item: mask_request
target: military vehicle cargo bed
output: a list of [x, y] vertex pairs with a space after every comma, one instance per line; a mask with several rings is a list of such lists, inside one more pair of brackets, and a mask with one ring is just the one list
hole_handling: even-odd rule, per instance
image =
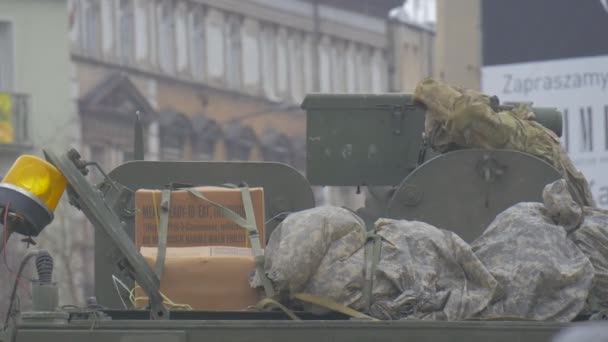
[[464, 322], [408, 321], [314, 320], [310, 321], [270, 320], [184, 320], [152, 321], [144, 319], [138, 320], [88, 321], [75, 321], [65, 324], [42, 324], [30, 323], [19, 325], [17, 341], [66, 341], [81, 342], [121, 341], [176, 342], [205, 341], [209, 342], [218, 341], [226, 342], [237, 341], [265, 342], [272, 341], [309, 342], [376, 341], [422, 342], [427, 341], [447, 342], [452, 341], [494, 341], [515, 342], [549, 341], [567, 324], [543, 322], [505, 321], [468, 321]]

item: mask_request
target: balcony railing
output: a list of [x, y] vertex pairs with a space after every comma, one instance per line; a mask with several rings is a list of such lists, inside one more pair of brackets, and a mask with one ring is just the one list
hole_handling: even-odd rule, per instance
[[30, 138], [28, 132], [29, 102], [29, 95], [2, 91], [0, 89], [0, 145], [22, 145], [30, 143]]

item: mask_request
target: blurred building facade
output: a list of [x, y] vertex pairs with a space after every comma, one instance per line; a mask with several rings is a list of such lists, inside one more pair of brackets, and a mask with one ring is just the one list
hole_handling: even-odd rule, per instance
[[[403, 1], [380, 1], [375, 6], [362, 7], [353, 2], [340, 1], [196, 0], [151, 0], [69, 0], [71, 55], [76, 69], [73, 80], [82, 127], [85, 154], [98, 160], [106, 167], [115, 166], [132, 155], [131, 128], [135, 111], [139, 111], [146, 124], [147, 158], [166, 160], [186, 159], [271, 160], [285, 162], [303, 171], [305, 159], [305, 115], [298, 107], [307, 92], [343, 93], [376, 93], [402, 90], [429, 70], [433, 30], [394, 21], [391, 26], [386, 20], [388, 11]], [[391, 80], [388, 74], [398, 70], [399, 78]], [[424, 70], [417, 74], [412, 70]]]
[[[353, 1], [337, 0], [3, 0], [0, 4], [0, 118], [0, 157], [2, 173], [20, 153], [41, 154], [43, 148], [50, 148], [60, 153], [70, 146], [78, 148], [85, 157], [97, 161], [107, 170], [131, 158], [133, 153], [133, 125], [135, 113], [139, 113], [145, 125], [146, 158], [153, 160], [268, 160], [283, 162], [305, 172], [305, 113], [298, 107], [306, 93], [314, 92], [337, 93], [371, 93], [412, 91], [417, 81], [434, 73], [434, 28], [406, 16], [388, 18], [389, 11], [404, 4], [402, 0]], [[43, 232], [40, 240], [58, 259], [57, 276], [62, 282], [60, 293], [62, 303], [77, 304], [93, 293], [93, 234], [90, 225], [68, 204], [65, 196], [56, 212], [55, 222]], [[355, 208], [362, 197], [352, 200], [355, 188], [326, 194], [325, 200]], [[8, 139], [3, 127], [9, 122], [13, 139]]]
[[100, 162], [106, 168], [114, 167], [132, 156], [132, 126], [135, 111], [139, 111], [145, 124], [146, 158], [158, 160], [266, 160], [287, 163], [301, 171], [305, 171], [305, 113], [298, 107], [305, 95], [312, 92], [337, 93], [378, 93], [390, 91], [411, 91], [419, 79], [432, 73], [434, 29], [404, 20], [388, 20], [388, 11], [403, 4], [403, 0], [382, 0], [373, 3], [331, 0], [154, 0], [69, 0], [71, 56], [75, 66], [73, 82], [82, 126], [83, 154]]
[[[18, 156], [22, 154], [42, 155], [42, 150], [47, 149], [58, 153], [64, 151], [68, 146], [80, 141], [80, 125], [75, 108], [71, 100], [70, 75], [72, 71], [68, 40], [66, 0], [1, 0], [0, 5], [0, 178], [5, 174]], [[82, 264], [83, 251], [88, 245], [75, 242], [91, 240], [86, 231], [77, 228], [76, 210], [72, 209], [71, 215], [64, 215], [63, 210], [69, 206], [65, 197], [55, 212], [55, 220], [35, 239], [41, 248], [48, 250], [55, 259], [55, 279], [61, 279], [63, 285], [60, 291], [62, 297], [68, 303], [87, 285], [82, 281], [88, 276]], [[16, 234], [10, 238], [0, 262], [0, 306], [7, 307], [14, 276], [10, 271], [18, 268], [26, 249], [26, 244], [20, 241], [23, 237]], [[30, 304], [31, 293], [24, 286], [20, 286], [18, 292], [22, 309], [27, 310]], [[30, 268], [26, 267], [26, 278], [31, 278]], [[0, 319], [4, 319], [5, 310], [1, 310]]]
[[74, 123], [75, 111], [71, 104], [69, 83], [70, 65], [68, 44], [66, 39], [67, 29], [65, 23], [67, 19], [66, 2], [57, 0], [50, 1], [40, 0], [23, 1], [17, 0], [5, 0], [0, 3], [0, 175], [4, 174], [16, 158], [23, 153], [43, 154], [41, 148], [65, 148], [69, 142], [78, 140], [79, 136], [74, 136], [73, 131], [78, 131], [78, 123]]

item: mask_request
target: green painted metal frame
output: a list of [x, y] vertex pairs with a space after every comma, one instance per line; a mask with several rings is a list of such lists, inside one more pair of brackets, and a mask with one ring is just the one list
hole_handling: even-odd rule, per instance
[[386, 214], [390, 218], [422, 221], [443, 229], [453, 231], [466, 241], [471, 242], [480, 235], [499, 213], [520, 202], [542, 202], [542, 192], [546, 185], [563, 177], [556, 169], [541, 159], [521, 152], [508, 150], [489, 150], [467, 149], [455, 151], [440, 155], [426, 162], [407, 176], [398, 187], [389, 202]]
[[[401, 183], [404, 178], [417, 167], [422, 156], [425, 110], [424, 106], [414, 101], [412, 94], [309, 94], [302, 103], [302, 108], [307, 111], [307, 177], [313, 185], [341, 186], [395, 186]], [[554, 108], [544, 107], [531, 107], [537, 121], [561, 137], [562, 131], [562, 114]], [[498, 106], [495, 110], [510, 110], [520, 103], [510, 103]]]
[[50, 151], [44, 151], [47, 160], [60, 170], [67, 180], [70, 200], [79, 207], [100, 234], [108, 239], [119, 254], [124, 266], [128, 271], [129, 275], [137, 281], [150, 299], [150, 319], [169, 319], [169, 311], [164, 307], [162, 298], [160, 294], [160, 281], [153, 271], [146, 262], [124, 230], [124, 223], [105, 201], [100, 192], [90, 185], [80, 170], [76, 165], [79, 161], [79, 155], [74, 149], [58, 157]]
[[407, 94], [358, 95], [336, 94], [311, 94], [306, 97], [302, 105], [307, 112], [307, 177], [313, 185], [342, 186], [375, 186], [396, 185], [417, 166], [424, 128], [425, 109], [413, 103], [412, 96]]
[[[201, 162], [189, 161], [179, 162], [157, 161], [132, 161], [119, 166], [108, 173], [109, 178], [132, 191], [140, 189], [161, 189], [170, 183], [185, 184], [193, 186], [247, 183], [251, 187], [264, 187], [266, 218], [266, 241], [274, 229], [281, 221], [275, 218], [283, 213], [305, 210], [315, 206], [314, 196], [310, 185], [304, 176], [293, 168], [285, 164], [270, 162], [217, 162], [209, 161]], [[116, 265], [120, 259], [121, 254], [113, 240], [97, 229], [95, 235], [95, 283], [97, 300], [100, 304], [112, 309], [123, 308], [112, 281], [113, 274], [131, 287], [133, 281], [122, 274]], [[120, 211], [125, 233], [134, 240], [134, 218], [130, 210]], [[124, 206], [134, 206], [132, 201]]]
[[482, 342], [490, 341], [503, 342], [550, 342], [559, 331], [572, 324], [556, 323], [504, 321], [467, 321], [453, 322], [431, 321], [382, 321], [376, 322], [352, 320], [348, 321], [169, 321], [156, 322], [127, 320], [129, 321], [81, 321], [61, 325], [43, 324], [21, 324], [18, 328], [18, 342], [43, 341], [53, 342], [58, 341], [89, 342], [114, 341], [132, 342], [139, 341], [169, 341], [192, 342], [196, 341], [249, 342], [287, 341], [294, 342], [343, 342], [360, 341], [403, 342], [411, 341], [420, 342], [451, 342], [455, 341]]

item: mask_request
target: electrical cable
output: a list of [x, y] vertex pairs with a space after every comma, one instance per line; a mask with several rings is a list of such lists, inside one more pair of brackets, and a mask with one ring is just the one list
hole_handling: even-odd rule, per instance
[[[193, 310], [192, 306], [188, 304], [176, 303], [174, 302], [160, 291], [159, 292], [163, 299], [163, 304], [167, 305], [170, 309], [174, 309], [191, 311]], [[137, 285], [132, 289], [130, 291], [130, 300], [134, 307], [137, 307], [137, 301], [143, 301], [148, 300], [148, 297], [142, 296], [144, 297], [136, 297], [135, 292], [137, 288], [142, 288]]]
[[112, 275], [112, 277], [113, 283], [119, 297], [119, 298], [123, 305], [125, 309], [128, 309], [128, 307], [121, 294], [118, 285], [119, 284], [128, 292], [126, 293], [130, 293], [130, 289], [118, 278], [114, 275]]
[[283, 212], [276, 214], [276, 215], [269, 219], [265, 222], [266, 225], [272, 221], [280, 217], [280, 216], [287, 215], [291, 214], [293, 212]]
[[22, 260], [18, 270], [10, 297], [9, 305], [7, 311], [4, 322], [3, 327], [6, 327], [12, 314], [13, 306], [15, 301], [17, 289], [19, 282], [19, 280], [27, 262], [30, 259], [39, 253], [36, 251], [30, 251]]
[[[3, 228], [4, 232], [3, 237], [3, 242], [2, 240], [3, 246], [2, 251], [3, 257], [3, 261], [6, 268], [11, 274], [15, 275], [15, 271], [11, 269], [8, 263], [6, 248], [7, 246], [9, 232], [8, 223], [8, 215], [10, 208], [11, 203], [7, 201], [7, 204], [4, 209], [3, 222]], [[34, 279], [24, 278], [31, 282], [37, 281]], [[24, 288], [26, 292], [30, 292], [25, 288]], [[16, 278], [22, 278], [21, 276]]]
[[3, 255], [4, 263], [9, 272], [13, 273], [8, 264], [6, 254], [6, 249], [7, 241], [9, 233], [8, 224], [8, 214], [10, 207], [10, 203], [9, 201], [4, 209], [3, 230], [4, 230], [3, 237]]

